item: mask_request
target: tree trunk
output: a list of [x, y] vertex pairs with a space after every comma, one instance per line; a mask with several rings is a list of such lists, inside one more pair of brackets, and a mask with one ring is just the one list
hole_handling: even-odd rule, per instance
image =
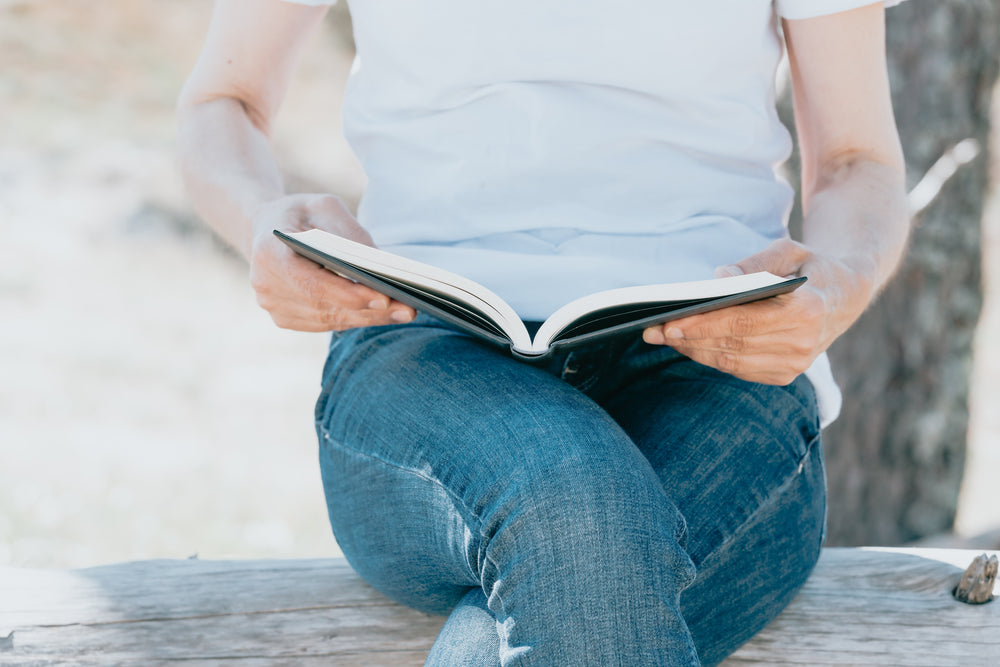
[[981, 271], [981, 224], [988, 174], [990, 103], [1000, 60], [1000, 0], [914, 0], [887, 12], [887, 47], [895, 110], [906, 158], [910, 187], [914, 186], [942, 156], [962, 140], [973, 139], [960, 147], [958, 158], [978, 146], [979, 154], [955, 172], [925, 209], [915, 214], [911, 247], [901, 270], [879, 300], [829, 352], [845, 398], [841, 417], [825, 434], [830, 493], [829, 536], [830, 544], [895, 544], [952, 529], [965, 457], [972, 344], [982, 302]]

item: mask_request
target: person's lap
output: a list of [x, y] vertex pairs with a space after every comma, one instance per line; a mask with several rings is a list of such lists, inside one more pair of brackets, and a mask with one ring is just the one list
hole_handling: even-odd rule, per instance
[[[511, 664], [530, 664], [572, 637], [575, 649], [604, 665], [613, 654], [628, 664], [693, 664], [685, 619], [703, 662], [717, 662], [771, 619], [803, 582], [818, 554], [825, 500], [814, 401], [806, 379], [784, 388], [752, 385], [700, 366], [667, 349], [636, 342], [559, 358], [545, 367], [526, 365], [422, 316], [415, 324], [352, 331], [335, 336], [317, 409], [323, 475], [334, 533], [350, 562], [369, 582], [393, 598], [426, 611], [452, 614], [427, 664], [500, 664], [501, 655]], [[554, 623], [560, 623], [555, 639], [533, 625]], [[700, 572], [691, 586], [692, 560]], [[623, 646], [601, 645], [610, 637]]]
[[656, 365], [656, 357], [680, 359], [657, 372], [627, 383], [602, 403], [643, 452], [688, 523], [686, 549], [699, 571], [696, 580], [681, 596], [682, 610], [703, 663], [716, 664], [764, 627], [793, 597], [815, 565], [823, 537], [826, 506], [825, 482], [818, 415], [811, 383], [803, 376], [785, 388], [749, 383], [700, 365], [669, 350], [652, 350], [643, 362]]

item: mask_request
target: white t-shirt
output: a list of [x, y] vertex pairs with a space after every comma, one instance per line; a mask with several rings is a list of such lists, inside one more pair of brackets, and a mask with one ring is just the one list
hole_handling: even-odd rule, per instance
[[[711, 278], [715, 266], [733, 263], [784, 236], [794, 191], [774, 171], [790, 154], [791, 138], [775, 112], [775, 74], [782, 52], [777, 17], [807, 18], [872, 4], [873, 0], [705, 0], [696, 2], [515, 0], [466, 2], [454, 0], [353, 0], [350, 4], [358, 53], [344, 96], [344, 132], [369, 179], [357, 216], [381, 248], [465, 275], [499, 293], [524, 319], [542, 320], [565, 302], [596, 291], [631, 285]], [[824, 354], [807, 373], [816, 388], [824, 426], [839, 413], [840, 396]], [[304, 4], [332, 4], [331, 0], [290, 0]]]

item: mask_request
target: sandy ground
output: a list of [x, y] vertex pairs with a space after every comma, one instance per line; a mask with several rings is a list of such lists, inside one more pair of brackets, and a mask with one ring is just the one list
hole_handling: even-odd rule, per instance
[[[56, 0], [0, 4], [0, 208], [4, 231], [0, 247], [0, 564], [74, 566], [147, 557], [328, 555], [338, 552], [327, 525], [317, 466], [311, 415], [327, 338], [278, 330], [252, 299], [243, 262], [222, 251], [187, 208], [174, 161], [173, 101], [200, 45], [211, 5], [207, 0], [124, 0], [93, 5]], [[276, 142], [284, 167], [354, 201], [363, 180], [339, 134], [338, 97], [350, 58], [328, 29], [311, 44], [277, 130]]]
[[[242, 263], [221, 249], [196, 221], [185, 203], [173, 159], [173, 100], [197, 53], [211, 6], [207, 0], [116, 0], [94, 4], [60, 0], [0, 0], [0, 218], [4, 232], [0, 244], [0, 565], [75, 566], [150, 557], [247, 557], [332, 555], [338, 552], [328, 530], [316, 463], [311, 414], [326, 337], [277, 330], [255, 305]], [[276, 145], [286, 171], [355, 202], [364, 181], [339, 135], [338, 101], [350, 56], [335, 30], [325, 29], [310, 45], [276, 131]], [[1000, 383], [1000, 273], [990, 259], [990, 300], [978, 340], [970, 476], [964, 489], [959, 529], [969, 534], [1000, 526], [998, 492], [987, 471], [1000, 465], [1000, 415], [994, 409]], [[1000, 259], [1000, 209], [994, 207], [987, 251]]]

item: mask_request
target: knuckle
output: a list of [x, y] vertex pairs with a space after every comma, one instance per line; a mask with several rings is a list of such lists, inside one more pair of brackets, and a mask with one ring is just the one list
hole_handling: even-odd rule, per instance
[[738, 309], [731, 321], [731, 332], [734, 338], [740, 338], [752, 334], [755, 328], [756, 322], [755, 318], [745, 309]]
[[284, 209], [280, 211], [280, 220], [286, 225], [293, 228], [298, 228], [299, 224], [306, 215], [306, 209], [301, 202], [296, 201], [288, 204]]
[[323, 314], [324, 316], [328, 316], [332, 312], [336, 312], [336, 308], [331, 305], [322, 295], [314, 293], [309, 293], [308, 302], [308, 306], [310, 309]]
[[779, 241], [778, 246], [779, 250], [783, 253], [795, 256], [803, 256], [809, 252], [805, 246], [799, 242], [788, 238], [786, 238]]
[[314, 200], [309, 204], [310, 212], [329, 215], [338, 215], [345, 212], [346, 208], [340, 199], [332, 195], [325, 195]]
[[249, 283], [252, 289], [258, 294], [267, 293], [270, 288], [270, 282], [267, 280], [266, 273], [259, 268], [256, 262], [252, 262], [249, 277]]
[[274, 324], [278, 327], [284, 329], [292, 329], [292, 320], [280, 312], [272, 312], [268, 311]]
[[817, 327], [811, 331], [811, 334], [809, 338], [805, 353], [811, 358], [819, 353], [823, 348], [823, 330]]
[[271, 290], [265, 286], [259, 289], [254, 288], [254, 295], [257, 305], [266, 311], [270, 312], [276, 308], [279, 300], [275, 298], [275, 296]]
[[782, 386], [786, 386], [794, 382], [800, 373], [792, 371], [787, 371], [778, 375], [777, 380], [777, 384]]
[[349, 328], [346, 324], [342, 312], [334, 308], [328, 308], [324, 309], [318, 309], [318, 319], [324, 326], [336, 331], [340, 331]]
[[813, 347], [808, 341], [801, 340], [793, 345], [789, 361], [790, 366], [794, 369], [804, 370], [803, 364], [805, 360], [812, 351]]
[[740, 359], [737, 355], [728, 352], [724, 352], [717, 355], [715, 359], [715, 367], [722, 371], [730, 374], [734, 374], [740, 371], [742, 367]]
[[335, 307], [324, 310], [323, 317], [324, 325], [329, 329], [340, 331], [376, 324], [359, 311]]
[[256, 297], [259, 304], [263, 305], [264, 300], [270, 300], [273, 293], [273, 290], [270, 284], [262, 280], [251, 280], [250, 285]]
[[826, 302], [822, 295], [817, 290], [811, 290], [803, 293], [803, 298], [799, 302], [801, 306], [804, 316], [813, 319], [817, 319], [821, 318], [826, 314], [827, 308]]
[[789, 384], [794, 381], [797, 377], [806, 371], [810, 365], [809, 358], [803, 355], [795, 355], [787, 360], [786, 367], [778, 373], [778, 380], [780, 384], [785, 385]]
[[804, 373], [810, 368], [814, 359], [811, 349], [809, 354], [799, 357], [793, 367], [795, 377]]
[[746, 339], [738, 337], [726, 337], [721, 340], [721, 347], [730, 352], [744, 352], [748, 346]]
[[329, 307], [324, 289], [324, 285], [320, 279], [320, 274], [314, 272], [310, 272], [302, 276], [298, 286], [301, 292], [302, 297], [309, 307], [318, 310], [322, 310]]

